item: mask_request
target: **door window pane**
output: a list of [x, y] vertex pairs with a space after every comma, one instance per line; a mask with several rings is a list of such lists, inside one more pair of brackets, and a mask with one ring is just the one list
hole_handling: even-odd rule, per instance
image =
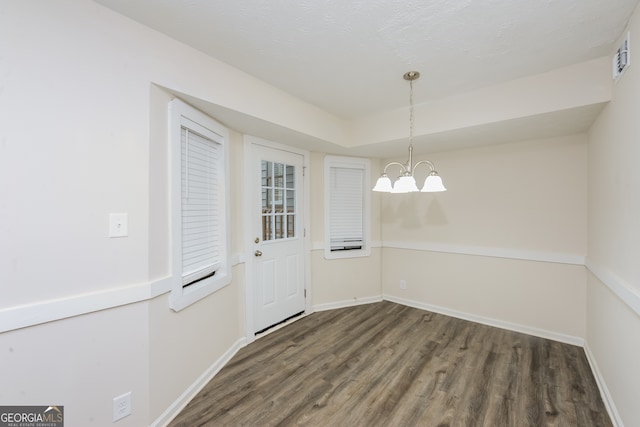
[[276, 215], [274, 216], [275, 224], [274, 228], [275, 234], [275, 239], [280, 239], [284, 238], [284, 231], [285, 233], [283, 219], [284, 215]]
[[262, 182], [262, 186], [265, 187], [270, 187], [272, 184], [272, 180], [273, 172], [272, 170], [273, 166], [272, 162], [268, 162], [263, 160], [261, 163], [262, 170], [261, 172]]
[[270, 216], [263, 216], [262, 219], [262, 229], [263, 231], [262, 236], [262, 240], [265, 241], [272, 240], [272, 232], [271, 221], [272, 217]]
[[295, 215], [287, 215], [287, 237], [295, 237]]
[[294, 213], [295, 211], [295, 191], [293, 190], [286, 190], [287, 197], [286, 200], [286, 212], [290, 214]]
[[283, 188], [284, 186], [284, 164], [278, 163], [274, 163], [274, 187], [279, 188]]
[[284, 190], [280, 189], [275, 189], [274, 192], [274, 203], [275, 213], [283, 213], [284, 211]]
[[294, 189], [295, 187], [295, 167], [287, 164], [286, 169], [286, 188], [290, 189]]
[[296, 237], [295, 222], [296, 203], [295, 176], [295, 166], [263, 160], [261, 164], [261, 205], [262, 227], [262, 237], [263, 241]]

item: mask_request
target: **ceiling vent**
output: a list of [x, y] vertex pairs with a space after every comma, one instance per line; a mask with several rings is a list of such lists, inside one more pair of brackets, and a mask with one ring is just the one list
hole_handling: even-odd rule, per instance
[[629, 47], [630, 33], [626, 33], [628, 34], [615, 54], [612, 61], [613, 78], [616, 80], [623, 74], [630, 65], [630, 51]]

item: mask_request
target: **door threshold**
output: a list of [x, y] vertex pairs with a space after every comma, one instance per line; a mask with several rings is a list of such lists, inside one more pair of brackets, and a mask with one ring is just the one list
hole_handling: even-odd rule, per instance
[[272, 325], [262, 329], [259, 331], [255, 332], [255, 337], [257, 338], [268, 334], [269, 333], [279, 329], [305, 316], [305, 311], [300, 312], [288, 317], [285, 319]]

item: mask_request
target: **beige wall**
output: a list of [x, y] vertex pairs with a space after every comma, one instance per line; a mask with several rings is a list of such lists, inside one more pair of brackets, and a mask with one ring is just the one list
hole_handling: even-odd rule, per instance
[[[580, 344], [585, 332], [585, 273], [584, 266], [521, 260], [484, 256], [397, 249], [384, 249], [382, 283], [385, 298], [415, 306], [497, 326], [572, 343]], [[406, 281], [406, 289], [400, 289], [400, 280]]]
[[631, 426], [640, 425], [640, 413], [637, 398], [640, 392], [638, 381], [640, 377], [640, 369], [638, 365], [640, 353], [640, 318], [637, 311], [631, 308], [603, 282], [597, 279], [593, 274], [589, 273], [588, 278], [587, 303], [587, 331], [586, 348], [599, 382], [604, 388], [603, 398], [613, 410], [614, 416], [619, 425]]
[[210, 296], [177, 313], [167, 309], [168, 300], [166, 295], [156, 298], [149, 303], [149, 352], [148, 356], [151, 420], [155, 419], [174, 403], [180, 394], [192, 385], [244, 335], [243, 311], [238, 309], [243, 305], [241, 288], [244, 284], [244, 269], [240, 266], [233, 268], [234, 279], [233, 283]]
[[[244, 337], [243, 196], [243, 135], [231, 131], [232, 219], [233, 282], [217, 293], [177, 313], [170, 311], [166, 297], [170, 247], [167, 181], [167, 105], [171, 91], [190, 94], [208, 104], [232, 108], [319, 139], [332, 140], [342, 138], [342, 121], [205, 55], [86, 0], [8, 2], [0, 15], [2, 95], [0, 102], [0, 182], [19, 185], [0, 185], [0, 293], [0, 339], [2, 375], [1, 402], [22, 405], [50, 403], [64, 405], [69, 425], [111, 425], [113, 397], [132, 391], [132, 415], [118, 422], [122, 426], [149, 425]], [[129, 237], [108, 239], [108, 214], [128, 212]]]
[[[189, 307], [178, 312], [170, 311], [167, 293], [149, 301], [149, 348], [148, 357], [149, 379], [149, 404], [151, 419], [155, 419], [174, 403], [183, 391], [187, 390], [245, 335], [244, 288], [244, 264], [239, 264], [232, 269], [233, 280], [230, 285]], [[149, 213], [149, 277], [160, 279], [169, 274], [171, 248], [170, 236], [169, 171], [167, 154], [169, 150], [168, 131], [168, 104], [175, 96], [152, 84], [150, 95], [150, 140], [149, 155], [150, 161], [149, 202], [151, 207]], [[243, 194], [244, 178], [242, 174], [234, 174], [231, 183], [231, 253], [236, 256], [244, 250], [243, 215]], [[230, 171], [242, 171], [244, 155], [242, 135], [234, 131], [229, 131]], [[188, 354], [188, 363], [184, 362]]]
[[381, 291], [380, 287], [381, 267], [381, 248], [373, 248], [370, 257], [343, 259], [336, 259], [328, 260], [324, 258], [323, 250], [314, 250], [311, 255], [312, 287], [312, 303], [315, 309], [336, 307], [380, 300]]
[[417, 159], [428, 158], [434, 161], [448, 191], [443, 193], [398, 195], [383, 195], [382, 208], [382, 241], [425, 242], [571, 254], [585, 256], [586, 252], [586, 181], [587, 151], [585, 134], [565, 137], [522, 142], [434, 154], [429, 156], [416, 156]]
[[633, 59], [640, 57], [636, 36], [640, 33], [640, 14], [637, 9], [630, 21], [632, 65], [614, 87], [613, 99], [603, 111], [589, 133], [589, 214], [588, 237], [589, 243], [587, 264], [589, 268], [586, 345], [602, 383], [606, 385], [605, 395], [611, 405], [615, 407], [620, 422], [627, 426], [640, 425], [640, 408], [637, 403], [637, 398], [640, 394], [640, 364], [640, 264], [639, 260], [640, 250], [640, 171], [637, 164], [640, 157], [640, 131], [638, 127], [638, 112], [640, 108], [640, 69]]
[[[311, 269], [312, 303], [314, 307], [329, 307], [357, 303], [374, 299], [380, 299], [381, 290], [380, 285], [381, 264], [380, 233], [380, 195], [372, 192], [371, 199], [371, 239], [374, 246], [369, 257], [346, 259], [336, 259], [328, 260], [324, 258], [324, 163], [325, 153], [312, 153], [311, 160], [311, 238], [313, 250], [311, 256]], [[371, 187], [372, 189], [379, 174], [379, 160], [371, 160]]]
[[[431, 156], [449, 191], [431, 194], [384, 195], [382, 202], [382, 234], [383, 238], [382, 281], [383, 292], [387, 297], [409, 301], [413, 304], [442, 308], [456, 314], [559, 339], [579, 342], [584, 336], [585, 300], [584, 256], [586, 252], [587, 148], [585, 134], [435, 154]], [[400, 289], [400, 280], [407, 280], [407, 290]]]
[[[42, 1], [4, 3], [0, 21], [3, 90], [0, 100], [0, 182], [20, 185], [0, 185], [0, 291], [3, 297], [0, 303], [0, 363], [3, 375], [0, 401], [25, 405], [47, 403], [64, 404], [69, 425], [110, 425], [112, 397], [133, 391], [133, 414], [118, 425], [133, 426], [150, 424], [244, 337], [245, 280], [242, 188], [243, 147], [240, 133], [231, 132], [232, 210], [233, 284], [176, 314], [168, 308], [165, 279], [169, 274], [169, 208], [166, 187], [166, 107], [172, 91], [186, 93], [208, 105], [235, 110], [320, 141], [349, 142], [343, 121], [247, 75], [87, 0]], [[313, 306], [325, 307], [378, 298], [382, 295], [416, 305], [438, 307], [485, 321], [563, 338], [586, 337], [589, 350], [626, 426], [640, 424], [640, 414], [632, 399], [640, 390], [630, 378], [640, 377], [634, 361], [639, 359], [637, 310], [608, 288], [628, 290], [634, 302], [639, 290], [639, 205], [638, 132], [634, 127], [640, 71], [632, 67], [615, 88], [614, 98], [589, 134], [589, 187], [587, 181], [587, 140], [581, 135], [439, 153], [432, 156], [450, 191], [435, 195], [372, 195], [372, 257], [349, 260], [325, 260], [322, 253], [322, 153], [311, 154], [311, 290]], [[107, 239], [107, 219], [110, 212], [129, 213], [129, 238]], [[606, 86], [590, 86], [585, 103], [601, 101], [609, 95]], [[587, 282], [581, 261], [588, 250], [590, 269]], [[598, 76], [603, 65], [598, 61], [587, 66]], [[372, 161], [372, 182], [380, 171], [380, 162]], [[399, 279], [407, 280], [407, 290], [399, 290]], [[587, 189], [589, 196], [587, 234]]]
[[110, 425], [113, 413], [112, 398], [127, 392], [132, 391], [132, 415], [122, 420], [118, 425], [136, 427], [149, 424], [149, 408], [148, 395], [149, 385], [148, 356], [150, 348], [148, 335], [149, 317], [147, 303], [138, 303], [12, 331], [0, 334], [0, 375], [2, 383], [0, 390], [0, 402], [4, 405], [64, 405], [65, 425], [74, 426]]

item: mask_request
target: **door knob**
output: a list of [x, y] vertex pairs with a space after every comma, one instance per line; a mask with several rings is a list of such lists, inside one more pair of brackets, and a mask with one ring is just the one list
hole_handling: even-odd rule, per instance
[[259, 250], [256, 250], [254, 254], [257, 258], [258, 257], [262, 256], [263, 253]]

